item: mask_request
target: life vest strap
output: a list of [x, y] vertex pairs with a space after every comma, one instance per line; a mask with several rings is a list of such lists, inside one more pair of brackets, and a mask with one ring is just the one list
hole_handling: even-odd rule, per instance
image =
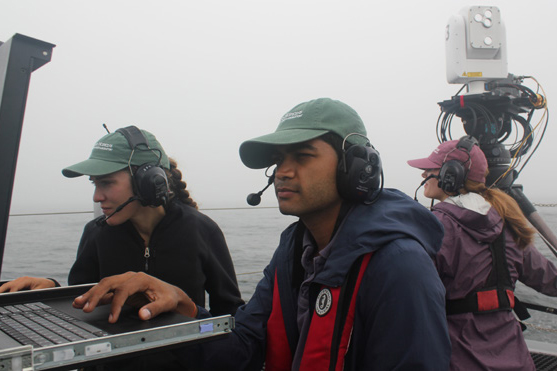
[[466, 313], [484, 313], [505, 310], [509, 311], [513, 309], [515, 302], [514, 293], [512, 289], [500, 290], [495, 289], [478, 291], [471, 294], [462, 299], [448, 300], [446, 302], [446, 311], [447, 315]]
[[504, 310], [509, 311], [513, 309], [515, 305], [515, 299], [506, 257], [505, 248], [505, 227], [504, 225], [501, 234], [491, 243], [489, 247], [492, 257], [492, 269], [484, 287], [469, 294], [465, 297], [461, 299], [446, 300], [446, 311], [447, 315], [466, 313], [485, 313]]
[[317, 370], [342, 371], [344, 364], [344, 359], [349, 347], [355, 316], [356, 299], [361, 282], [371, 257], [373, 253], [368, 253], [359, 258], [353, 265], [347, 278], [342, 286], [338, 287], [321, 286], [321, 291], [317, 299], [304, 349], [304, 353], [300, 365], [300, 371]]
[[285, 327], [279, 292], [279, 286], [277, 282], [277, 270], [275, 270], [273, 293], [273, 302], [272, 311], [267, 322], [267, 332], [266, 359], [265, 370], [270, 371], [287, 371], [291, 370], [292, 358], [292, 354], [288, 340]]

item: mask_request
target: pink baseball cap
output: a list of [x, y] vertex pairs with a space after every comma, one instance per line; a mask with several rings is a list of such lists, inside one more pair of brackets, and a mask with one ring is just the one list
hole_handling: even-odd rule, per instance
[[427, 169], [440, 169], [444, 163], [450, 160], [457, 160], [463, 163], [464, 167], [468, 170], [467, 179], [481, 183], [485, 183], [488, 166], [486, 158], [484, 154], [478, 145], [473, 145], [469, 153], [465, 148], [457, 148], [458, 140], [442, 142], [427, 158], [416, 159], [406, 161], [410, 166], [424, 170]]

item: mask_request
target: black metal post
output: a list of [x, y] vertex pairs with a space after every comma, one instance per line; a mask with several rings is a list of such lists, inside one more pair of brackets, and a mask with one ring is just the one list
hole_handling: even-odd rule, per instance
[[31, 73], [51, 60], [52, 50], [56, 45], [48, 43], [19, 34], [15, 34], [12, 38], [5, 42], [0, 44], [0, 274], [2, 265], [13, 186], [22, 127]]
[[557, 256], [557, 238], [539, 214], [535, 208], [527, 198], [522, 191], [522, 185], [513, 185], [508, 193], [515, 199], [526, 217], [534, 227], [542, 236], [550, 251]]

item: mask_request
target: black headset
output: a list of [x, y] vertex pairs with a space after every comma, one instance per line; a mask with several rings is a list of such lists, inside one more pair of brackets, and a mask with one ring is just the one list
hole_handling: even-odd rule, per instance
[[454, 193], [459, 191], [459, 189], [463, 188], [466, 180], [468, 172], [472, 164], [471, 161], [471, 152], [474, 145], [479, 145], [478, 141], [473, 136], [468, 135], [461, 138], [454, 149], [447, 154], [445, 160], [452, 151], [459, 150], [463, 151], [468, 154], [468, 159], [464, 162], [454, 159], [448, 161], [444, 161], [439, 172], [438, 185], [445, 193]]
[[367, 145], [361, 145], [355, 144], [345, 150], [345, 144], [348, 137], [354, 135], [359, 135], [367, 139], [367, 137], [357, 133], [350, 133], [343, 139], [342, 148], [342, 157], [337, 170], [337, 189], [342, 198], [349, 201], [368, 203], [374, 202], [377, 197], [370, 201], [370, 198], [374, 192], [382, 188], [382, 170], [381, 159], [379, 153], [371, 144], [368, 139]]
[[[160, 150], [150, 148], [147, 139], [137, 127], [132, 125], [124, 128], [117, 129], [116, 132], [120, 132], [127, 140], [132, 150], [129, 159], [128, 164], [132, 178], [132, 184], [134, 192], [143, 206], [156, 206], [165, 205], [169, 198], [170, 191], [166, 174], [161, 165], [162, 154]], [[143, 151], [147, 151], [158, 152], [158, 159], [157, 163], [147, 163], [140, 165], [134, 172], [131, 167], [131, 160], [136, 149]], [[145, 148], [138, 147], [143, 145]]]

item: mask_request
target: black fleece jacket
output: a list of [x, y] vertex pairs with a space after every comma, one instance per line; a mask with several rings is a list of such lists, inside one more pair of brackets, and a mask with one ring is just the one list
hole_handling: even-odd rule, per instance
[[243, 304], [238, 287], [233, 264], [223, 233], [214, 221], [197, 210], [177, 200], [167, 205], [166, 214], [154, 230], [148, 248], [148, 255], [143, 240], [130, 221], [117, 226], [100, 226], [93, 220], [86, 225], [77, 252], [77, 257], [69, 273], [68, 283], [72, 285], [98, 282], [102, 278], [131, 271], [142, 271], [181, 288], [198, 305], [205, 306], [205, 290], [209, 295], [209, 309], [212, 315], [234, 314], [239, 306]]

